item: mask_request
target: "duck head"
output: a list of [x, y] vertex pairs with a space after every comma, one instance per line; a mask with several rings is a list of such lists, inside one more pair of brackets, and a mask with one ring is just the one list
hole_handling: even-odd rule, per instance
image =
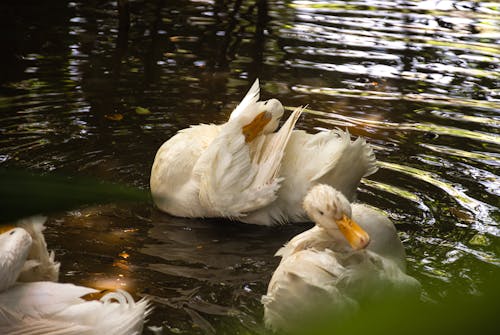
[[340, 235], [344, 237], [354, 250], [364, 249], [368, 244], [371, 237], [355, 222], [351, 219], [351, 207], [349, 202], [341, 192], [328, 185], [319, 184], [310, 189], [303, 201], [303, 206], [310, 219], [316, 223], [316, 225], [322, 228], [333, 237]]
[[257, 79], [241, 102], [233, 111], [230, 116], [229, 121], [233, 121], [236, 120], [241, 126], [247, 142], [251, 142], [253, 139], [262, 134], [268, 134], [273, 132], [277, 129], [280, 120], [284, 112], [284, 109], [280, 101], [276, 99], [271, 99], [264, 101], [259, 101], [260, 95], [259, 81]]

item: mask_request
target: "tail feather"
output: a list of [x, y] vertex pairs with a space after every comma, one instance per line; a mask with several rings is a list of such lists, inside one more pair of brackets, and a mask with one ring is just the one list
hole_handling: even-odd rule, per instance
[[119, 305], [112, 317], [102, 321], [104, 323], [109, 323], [103, 331], [105, 330], [107, 334], [119, 335], [122, 334], [141, 334], [142, 332], [144, 322], [146, 317], [151, 313], [152, 309], [151, 305], [148, 299], [144, 298], [136, 302], [128, 292], [121, 290], [116, 290], [118, 291], [109, 293], [100, 299], [105, 305], [112, 306], [117, 304], [113, 302], [113, 300], [117, 301]]
[[378, 170], [377, 162], [372, 147], [362, 138], [358, 138], [351, 142], [349, 133], [338, 129], [330, 131], [339, 137], [335, 143], [338, 147], [335, 153], [330, 158], [329, 162], [318, 171], [311, 180], [315, 182], [328, 184], [339, 190], [350, 200], [354, 200], [357, 187], [361, 179], [374, 173]]
[[0, 305], [0, 334], [47, 335], [92, 335], [97, 334], [120, 335], [141, 335], [145, 318], [151, 313], [152, 308], [149, 300], [144, 298], [137, 302], [134, 301], [130, 294], [121, 290], [104, 295], [100, 301], [87, 301], [71, 304], [57, 313], [51, 315], [42, 312], [46, 309], [37, 309], [24, 313], [24, 310], [17, 310], [9, 308], [5, 305]]

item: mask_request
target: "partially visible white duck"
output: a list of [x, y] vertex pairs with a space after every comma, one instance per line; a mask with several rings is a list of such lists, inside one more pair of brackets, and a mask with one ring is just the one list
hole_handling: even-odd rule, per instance
[[[37, 236], [43, 229], [44, 218], [36, 217], [22, 221], [19, 227], [11, 228], [0, 234], [0, 334], [66, 335], [79, 334], [94, 335], [101, 334], [126, 335], [141, 334], [145, 317], [150, 313], [149, 303], [145, 298], [136, 303], [129, 293], [121, 290], [108, 293], [86, 287], [47, 281], [22, 282], [16, 281], [25, 269], [24, 275], [26, 280], [35, 279], [39, 276], [45, 277], [49, 274], [54, 275], [53, 270], [58, 270], [59, 264], [54, 262], [52, 256], [48, 271], [41, 268], [43, 263], [44, 255], [49, 255], [42, 235]], [[28, 231], [35, 232], [34, 238]]]
[[415, 279], [405, 274], [405, 251], [394, 226], [385, 216], [367, 206], [358, 204], [351, 205], [342, 193], [327, 185], [317, 185], [310, 190], [304, 200], [303, 207], [316, 226], [307, 231], [296, 236], [277, 252], [282, 259], [269, 284], [267, 293], [262, 299], [265, 323], [270, 329], [290, 331], [300, 323], [306, 314], [323, 307], [330, 308], [337, 318], [357, 310], [360, 301], [382, 297], [389, 294], [406, 294], [412, 297], [417, 297], [420, 291], [420, 283]]
[[60, 263], [55, 261], [55, 255], [53, 251], [48, 251], [46, 242], [43, 233], [45, 228], [44, 223], [47, 219], [42, 216], [34, 216], [22, 219], [16, 222], [15, 226], [22, 228], [28, 232], [32, 239], [31, 247], [27, 259], [17, 280], [21, 282], [48, 281], [58, 281]]
[[295, 110], [279, 130], [275, 133], [284, 109], [278, 100], [259, 101], [259, 83], [257, 79], [245, 97], [232, 113], [228, 121], [221, 125], [199, 125], [181, 130], [161, 146], [157, 153], [152, 167], [150, 183], [153, 200], [159, 209], [176, 216], [187, 217], [224, 217], [248, 223], [265, 225], [303, 221], [307, 218], [300, 204], [308, 189], [317, 183], [331, 184], [352, 200], [361, 178], [377, 171], [376, 161], [371, 147], [361, 138], [351, 142], [349, 133], [338, 130], [333, 130], [312, 135], [302, 131], [293, 131], [294, 126], [302, 112], [301, 107]]

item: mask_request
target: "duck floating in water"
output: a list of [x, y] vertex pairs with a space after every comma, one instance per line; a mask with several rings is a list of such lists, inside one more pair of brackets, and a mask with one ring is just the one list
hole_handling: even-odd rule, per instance
[[342, 192], [349, 199], [353, 200], [356, 189], [362, 177], [372, 174], [377, 170], [376, 161], [371, 147], [361, 138], [351, 142], [349, 133], [337, 129], [313, 134], [293, 129], [303, 109], [297, 108], [279, 130], [275, 132], [284, 111], [282, 104], [276, 98], [259, 102], [259, 83], [257, 79], [240, 104], [233, 110], [228, 121], [223, 125], [203, 124], [181, 130], [161, 146], [156, 155], [151, 171], [150, 186], [154, 202], [159, 209], [173, 215], [183, 217], [223, 217], [247, 223], [266, 225], [304, 221], [306, 216], [301, 203], [308, 190], [313, 186], [320, 183], [331, 185]]
[[145, 317], [150, 313], [149, 302], [145, 299], [135, 302], [129, 293], [122, 290], [106, 293], [92, 288], [43, 280], [57, 279], [59, 267], [59, 263], [54, 262], [53, 253], [48, 253], [42, 232], [44, 217], [35, 217], [24, 220], [15, 227], [10, 227], [0, 235], [0, 334], [67, 335], [86, 335], [109, 334], [116, 335], [141, 335]]
[[316, 226], [296, 236], [277, 252], [282, 259], [270, 281], [266, 295], [262, 297], [265, 325], [272, 329], [290, 331], [303, 321], [304, 316], [323, 307], [328, 308], [334, 313], [333, 317], [341, 317], [356, 310], [360, 301], [375, 299], [391, 294], [406, 294], [413, 297], [418, 297], [420, 290], [420, 283], [415, 279], [405, 274], [405, 251], [394, 226], [387, 217], [366, 205], [356, 204], [351, 205], [342, 193], [327, 185], [317, 185], [310, 190], [304, 200], [303, 207]]

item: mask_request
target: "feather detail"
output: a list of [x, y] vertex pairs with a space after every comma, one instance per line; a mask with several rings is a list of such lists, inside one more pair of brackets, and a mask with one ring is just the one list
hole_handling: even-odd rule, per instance
[[[335, 146], [335, 150], [326, 163], [310, 180], [314, 182], [327, 184], [332, 186], [343, 193], [349, 200], [354, 200], [355, 196], [355, 191], [362, 177], [368, 176], [376, 172], [378, 169], [375, 156], [372, 147], [362, 138], [358, 138], [354, 141], [351, 141], [349, 132], [337, 129], [329, 132], [330, 136], [335, 136], [339, 139], [336, 141], [331, 141], [326, 145], [331, 145]], [[332, 152], [327, 149], [323, 150]]]
[[57, 281], [59, 273], [60, 263], [55, 261], [55, 256], [53, 252], [48, 251], [46, 242], [43, 233], [46, 217], [40, 216], [33, 216], [19, 221], [16, 225], [26, 230], [32, 238], [33, 242], [27, 260], [27, 262], [23, 270], [19, 276], [18, 281], [24, 282], [41, 281]]
[[17, 227], [0, 234], [0, 292], [8, 289], [16, 282], [19, 275], [23, 269], [32, 244], [32, 238], [24, 229]]
[[293, 330], [296, 325], [297, 320], [304, 320], [304, 316], [323, 308], [335, 309], [338, 313], [334, 316], [339, 317], [341, 313], [352, 312], [358, 308], [357, 302], [337, 288], [336, 284], [344, 269], [342, 265], [338, 262], [333, 252], [329, 250], [320, 251], [313, 249], [299, 251], [284, 259], [274, 274], [269, 284], [268, 293], [260, 299], [265, 308], [264, 321], [266, 326], [274, 330], [283, 330], [288, 331]]
[[98, 291], [94, 289], [68, 284], [48, 282], [35, 282], [18, 284], [6, 292], [0, 294], [0, 333], [4, 334], [65, 335], [75, 334], [92, 335], [102, 334], [117, 335], [124, 335], [141, 334], [144, 320], [151, 313], [150, 302], [146, 299], [135, 302], [129, 293], [119, 290], [107, 294], [98, 301], [87, 301], [80, 298], [81, 296]]
[[287, 145], [296, 123], [298, 120], [304, 109], [301, 107], [295, 109], [290, 116], [277, 133], [263, 137], [265, 144], [259, 146], [259, 150], [254, 150], [252, 157], [253, 163], [259, 165], [259, 170], [256, 175], [255, 182], [258, 185], [265, 184], [272, 180], [278, 178], [283, 156]]
[[239, 218], [247, 212], [261, 208], [274, 201], [282, 179], [278, 177], [282, 158], [291, 133], [303, 109], [298, 107], [290, 116], [278, 132], [274, 134], [260, 136], [249, 144], [245, 142], [239, 123], [230, 122], [223, 126], [219, 134], [201, 156], [194, 168], [194, 175], [199, 177], [200, 186], [199, 199], [203, 207], [212, 209], [216, 215], [232, 218]]
[[230, 116], [229, 120], [237, 118], [241, 116], [248, 111], [249, 108], [256, 108], [256, 104], [260, 97], [260, 92], [259, 79], [257, 78], [245, 96], [240, 103], [233, 111]]

